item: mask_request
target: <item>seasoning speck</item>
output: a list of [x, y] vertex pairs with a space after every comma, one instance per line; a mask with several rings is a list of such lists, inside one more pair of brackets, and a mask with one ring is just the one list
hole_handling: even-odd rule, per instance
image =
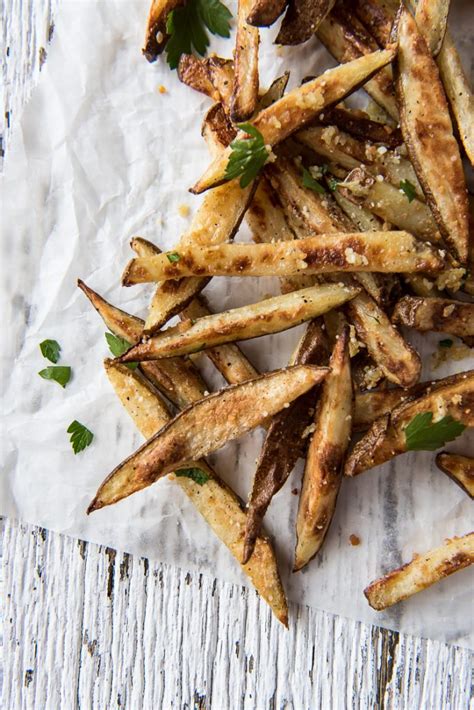
[[360, 545], [361, 540], [360, 539], [357, 535], [353, 534], [352, 533], [349, 537], [349, 541], [352, 546], [356, 546]]

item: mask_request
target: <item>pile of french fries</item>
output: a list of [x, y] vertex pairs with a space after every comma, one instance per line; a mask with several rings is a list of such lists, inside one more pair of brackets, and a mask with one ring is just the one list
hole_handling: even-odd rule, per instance
[[[421, 0], [411, 9], [392, 0], [289, 0], [239, 0], [234, 59], [182, 55], [177, 73], [182, 82], [213, 100], [203, 120], [202, 133], [211, 153], [211, 163], [190, 192], [206, 194], [191, 223], [172, 251], [163, 252], [154, 244], [137, 236], [130, 243], [135, 254], [123, 273], [124, 286], [153, 282], [157, 284], [145, 321], [116, 308], [81, 281], [80, 286], [109, 329], [131, 345], [120, 357], [105, 362], [106, 375], [146, 442], [102, 481], [88, 512], [116, 503], [168, 474], [183, 489], [283, 624], [288, 622], [287, 604], [272, 546], [262, 529], [264, 513], [300, 458], [306, 459], [296, 524], [295, 571], [303, 568], [318, 554], [328, 534], [343, 476], [355, 476], [410, 450], [406, 429], [418, 414], [430, 414], [433, 424], [445, 417], [462, 428], [474, 426], [474, 370], [466, 371], [436, 381], [420, 382], [421, 358], [407, 338], [410, 329], [448, 333], [472, 347], [474, 336], [474, 237], [462, 158], [474, 164], [474, 101], [453, 43], [447, 31], [448, 0]], [[448, 541], [369, 585], [365, 591], [369, 604], [380, 611], [474, 562], [474, 532]], [[271, 25], [287, 9], [276, 42], [296, 45], [316, 35], [340, 64], [287, 93], [288, 74], [276, 79], [266, 92], [259, 89], [258, 61], [259, 27]], [[246, 507], [205, 461], [205, 456], [260, 424], [267, 432]], [[213, 276], [278, 276], [282, 295], [214, 314], [201, 293]], [[287, 330], [304, 322], [308, 325], [287, 367], [261, 375], [240, 349], [237, 342]], [[263, 138], [269, 160], [249, 183], [225, 177], [235, 142], [250, 137], [238, 123], [247, 119]], [[168, 14], [184, 2], [154, 0], [150, 11], [145, 52], [148, 59], [155, 60], [166, 46]], [[474, 498], [474, 458], [444, 451], [436, 456], [437, 466]], [[193, 357], [202, 350], [230, 385], [210, 395]], [[367, 112], [350, 108], [345, 99], [362, 86], [372, 101]], [[252, 231], [254, 244], [233, 242], [244, 218]], [[163, 328], [176, 315], [180, 323]]]

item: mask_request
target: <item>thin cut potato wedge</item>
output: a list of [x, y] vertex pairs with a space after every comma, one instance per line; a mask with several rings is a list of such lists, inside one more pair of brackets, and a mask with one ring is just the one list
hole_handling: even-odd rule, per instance
[[257, 106], [259, 86], [258, 65], [259, 31], [256, 27], [247, 24], [246, 18], [251, 8], [251, 0], [239, 0], [238, 6], [236, 42], [234, 57], [234, 81], [230, 107], [231, 118], [236, 123], [244, 121], [252, 116]]
[[287, 4], [288, 0], [252, 0], [247, 19], [248, 24], [256, 26], [262, 26], [266, 27], [273, 24], [283, 12]]
[[245, 218], [252, 232], [252, 237], [255, 242], [260, 243], [267, 243], [285, 241], [290, 241], [296, 239], [295, 234], [289, 225], [282, 207], [279, 201], [278, 196], [271, 186], [266, 178], [262, 176], [252, 201], [246, 213]]
[[310, 389], [327, 375], [328, 369], [309, 366], [296, 366], [263, 375], [256, 379], [228, 387], [201, 400], [181, 412], [133, 454], [115, 468], [102, 483], [88, 509], [88, 513], [117, 502], [137, 491], [144, 489], [166, 474], [171, 472], [222, 447], [226, 442], [241, 436], [284, 407], [285, 403], [290, 402]]
[[194, 323], [186, 321], [168, 329], [153, 337], [133, 347], [119, 358], [119, 362], [129, 362], [158, 359], [196, 352], [224, 343], [249, 339], [272, 333], [280, 332], [316, 317], [344, 303], [357, 295], [361, 289], [337, 284], [325, 284], [311, 287], [287, 294], [266, 299], [256, 303], [200, 318]]
[[[233, 384], [257, 377], [259, 373], [236, 344], [231, 343], [218, 346], [207, 350], [206, 354], [229, 384]], [[202, 296], [197, 296], [182, 312], [180, 315], [183, 320], [192, 320], [209, 315], [211, 312], [205, 300]], [[160, 250], [150, 242], [141, 238], [134, 238], [131, 243], [132, 249], [140, 256], [147, 256], [159, 254]]]
[[404, 387], [410, 387], [418, 381], [421, 370], [421, 360], [417, 353], [401, 336], [385, 314], [368, 294], [363, 292], [358, 295], [356, 304], [348, 304], [347, 309], [350, 320], [355, 326], [358, 336], [366, 345], [368, 352], [388, 379], [398, 385]]
[[418, 0], [416, 6], [416, 12], [415, 19], [419, 30], [424, 37], [430, 51], [435, 58], [439, 53], [443, 43], [447, 27], [447, 21], [450, 4], [450, 0]]
[[467, 194], [459, 147], [454, 137], [449, 111], [438, 70], [426, 44], [409, 12], [405, 9], [400, 15], [398, 26], [399, 49], [397, 57], [397, 91], [400, 107], [400, 124], [410, 157], [440, 231], [447, 244], [451, 247], [461, 263], [465, 263], [467, 259], [468, 235], [468, 209]]
[[[141, 371], [168, 400], [180, 408], [184, 407], [204, 397], [208, 388], [194, 364], [187, 358], [170, 358], [160, 363], [154, 362], [144, 362], [140, 364]], [[126, 340], [131, 344], [139, 343], [143, 331], [144, 321], [113, 306], [86, 285], [83, 281], [79, 280], [78, 285], [87, 297], [103, 320], [108, 329], [114, 334]]]
[[368, 114], [363, 111], [340, 106], [327, 109], [318, 118], [323, 125], [335, 126], [347, 133], [361, 140], [368, 140], [373, 143], [382, 144], [392, 149], [396, 148], [403, 143], [403, 139], [400, 129], [388, 125], [371, 119]]
[[368, 433], [357, 443], [346, 462], [345, 475], [350, 476], [358, 475], [364, 471], [379, 465], [407, 451], [405, 434], [404, 430], [417, 414], [431, 412], [436, 420], [448, 415], [460, 422], [464, 425], [470, 427], [474, 426], [474, 371], [472, 370], [436, 382], [436, 386], [429, 390], [420, 397], [402, 404], [395, 408], [391, 414], [387, 414], [375, 421]]
[[289, 0], [288, 8], [275, 41], [277, 44], [286, 45], [296, 45], [307, 41], [313, 36], [320, 24], [331, 10], [335, 4], [335, 0]]
[[414, 328], [422, 332], [427, 331], [446, 332], [462, 338], [465, 337], [474, 336], [474, 304], [465, 302], [441, 298], [425, 298], [405, 296], [396, 304], [392, 317], [392, 322]]
[[[193, 464], [201, 473], [204, 482], [200, 483], [186, 476], [174, 476], [174, 481], [187, 495], [221, 541], [225, 544], [240, 564], [242, 544], [242, 531], [246, 522], [246, 517], [239, 499], [229, 486], [225, 484], [206, 462], [202, 460]], [[105, 367], [108, 378], [125, 409], [145, 438], [149, 438], [167, 424], [171, 417], [163, 408], [161, 400], [146, 381], [133, 371], [122, 365], [106, 361]], [[270, 541], [260, 535], [256, 542], [255, 556], [249, 564], [241, 565], [243, 570], [264, 600], [268, 603], [276, 617], [286, 626], [288, 622], [288, 612], [286, 599], [279, 575], [275, 556]]]
[[220, 98], [210, 78], [208, 68], [205, 60], [198, 59], [194, 54], [182, 54], [180, 58], [177, 70], [177, 74], [180, 81], [194, 90], [207, 96], [214, 99]]
[[[319, 39], [338, 62], [344, 63], [362, 56], [366, 56], [378, 49], [378, 45], [375, 41], [349, 9], [340, 5], [337, 5], [319, 26], [316, 34]], [[393, 120], [398, 120], [398, 111], [394, 91], [392, 71], [391, 66], [380, 70], [373, 78], [369, 77], [363, 88], [387, 113]]]
[[398, 0], [352, 0], [352, 9], [363, 24], [375, 38], [380, 46], [383, 47], [390, 41], [390, 36], [393, 23], [400, 4]]
[[149, 62], [154, 62], [164, 50], [169, 37], [166, 31], [166, 27], [168, 15], [176, 8], [185, 4], [186, 0], [151, 0], [151, 4], [147, 21], [147, 25], [145, 39], [145, 45], [142, 51], [144, 55]]
[[[343, 65], [329, 70], [317, 78], [291, 91], [269, 107], [258, 113], [252, 123], [261, 133], [266, 145], [274, 146], [302, 127], [317, 116], [325, 106], [339, 101], [354, 90], [378, 70], [390, 62], [395, 57], [395, 50], [389, 49], [374, 52]], [[202, 177], [190, 191], [200, 193], [225, 181], [225, 171], [232, 151], [230, 146], [211, 164]], [[246, 133], [240, 132], [238, 136], [243, 138]]]
[[[271, 421], [258, 461], [248, 505], [244, 545], [243, 562], [248, 561], [253, 553], [264, 516], [273, 497], [284, 485], [300, 456], [304, 455], [307, 439], [304, 434], [311, 421], [311, 413], [314, 407], [319, 387], [316, 387], [281, 410]], [[290, 364], [304, 364], [321, 365], [328, 360], [328, 344], [320, 321], [316, 319], [310, 322], [300, 341]]]
[[224, 107], [228, 110], [232, 94], [234, 77], [234, 64], [232, 60], [222, 58], [216, 55], [211, 55], [204, 60], [209, 74], [210, 79], [214, 87], [217, 92]]
[[467, 493], [470, 497], [474, 499], [474, 458], [448, 452], [441, 452], [436, 457], [436, 463], [439, 469], [445, 473]]
[[315, 430], [309, 446], [302, 486], [296, 523], [297, 537], [294, 566], [294, 571], [301, 570], [319, 551], [324, 541], [332, 519], [341, 482], [343, 461], [351, 433], [353, 398], [349, 348], [349, 329], [346, 324], [336, 341], [329, 365], [332, 371], [323, 382], [314, 420]]
[[353, 431], [363, 431], [368, 429], [374, 422], [385, 414], [390, 412], [398, 405], [412, 396], [411, 392], [419, 388], [419, 395], [425, 390], [424, 383], [419, 383], [412, 388], [408, 389], [400, 388], [386, 389], [375, 391], [357, 392], [355, 395], [354, 405], [353, 426]]
[[370, 584], [364, 591], [366, 597], [371, 607], [380, 611], [408, 598], [438, 582], [448, 576], [474, 563], [474, 531], [461, 537], [456, 537], [446, 540], [444, 544], [425, 553], [414, 556], [413, 560]]
[[152, 281], [160, 281], [191, 276], [285, 276], [303, 273], [307, 275], [341, 272], [378, 272], [385, 273], [424, 272], [433, 273], [443, 269], [444, 261], [438, 250], [425, 242], [419, 241], [404, 231], [380, 231], [376, 232], [328, 233], [297, 240], [267, 244], [226, 244], [205, 248], [197, 246], [185, 248], [178, 252], [166, 252], [156, 256], [135, 258], [127, 265], [122, 281], [125, 286]]

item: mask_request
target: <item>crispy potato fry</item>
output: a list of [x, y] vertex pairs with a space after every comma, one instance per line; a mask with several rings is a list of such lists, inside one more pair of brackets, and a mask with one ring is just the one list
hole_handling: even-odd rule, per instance
[[430, 383], [419, 383], [408, 389], [401, 388], [385, 389], [376, 391], [358, 392], [355, 395], [354, 407], [353, 428], [354, 431], [363, 431], [368, 429], [377, 419], [390, 412], [397, 406], [403, 402], [414, 396], [414, 393], [419, 396], [432, 384]]
[[151, 0], [151, 4], [147, 21], [147, 25], [145, 39], [145, 45], [142, 51], [144, 55], [149, 62], [154, 62], [163, 51], [165, 47], [169, 37], [166, 31], [166, 26], [168, 15], [176, 8], [185, 4], [186, 0]]
[[219, 102], [213, 105], [206, 113], [204, 117], [201, 129], [201, 133], [212, 156], [216, 156], [236, 137], [236, 129], [234, 128], [227, 115], [223, 104]]
[[425, 297], [442, 297], [441, 292], [436, 288], [436, 284], [431, 280], [425, 276], [418, 274], [405, 275], [404, 280], [409, 288], [416, 296]]
[[309, 446], [300, 498], [296, 525], [297, 535], [297, 543], [295, 552], [294, 571], [301, 570], [319, 551], [324, 541], [332, 519], [342, 478], [342, 467], [351, 432], [353, 390], [352, 386], [349, 347], [349, 329], [346, 325], [337, 340], [330, 361], [331, 372], [321, 386], [321, 393], [318, 403], [314, 420], [315, 430]]
[[234, 64], [232, 60], [219, 57], [216, 55], [212, 55], [205, 60], [210, 79], [219, 96], [224, 108], [229, 109], [232, 94], [234, 78]]
[[[252, 123], [262, 134], [266, 144], [272, 147], [315, 118], [326, 106], [341, 100], [365, 81], [379, 69], [389, 63], [395, 57], [395, 50], [389, 49], [374, 52], [343, 65], [327, 71], [319, 77], [291, 91], [266, 109], [257, 114]], [[232, 149], [227, 148], [209, 167], [190, 192], [200, 193], [225, 181], [225, 172]]]
[[420, 331], [432, 331], [449, 333], [462, 338], [465, 337], [474, 336], [474, 304], [470, 303], [442, 298], [425, 298], [405, 296], [396, 304], [392, 317], [392, 322], [414, 328]]
[[[257, 465], [248, 505], [244, 545], [243, 562], [248, 561], [253, 553], [265, 513], [273, 497], [283, 486], [294, 467], [299, 457], [303, 455], [307, 439], [302, 436], [311, 422], [311, 412], [314, 407], [319, 386], [297, 399], [273, 417], [264, 442]], [[318, 319], [310, 322], [300, 341], [290, 364], [304, 364], [321, 365], [327, 361], [329, 349], [326, 337]]]
[[439, 469], [446, 474], [466, 492], [470, 497], [474, 499], [474, 458], [444, 451], [440, 453], [436, 456], [436, 463]]
[[296, 238], [294, 233], [289, 225], [277, 194], [273, 189], [266, 178], [262, 176], [252, 201], [246, 213], [245, 218], [252, 232], [253, 240], [258, 243], [271, 243], [273, 240], [277, 242], [284, 241], [290, 241]]
[[246, 120], [252, 116], [257, 106], [259, 86], [258, 65], [259, 31], [256, 27], [247, 24], [246, 18], [251, 8], [251, 0], [239, 0], [238, 7], [236, 42], [234, 57], [234, 81], [230, 107], [231, 118], [236, 123]]
[[392, 149], [399, 146], [404, 142], [399, 128], [395, 128], [387, 124], [372, 120], [364, 111], [338, 106], [337, 107], [326, 109], [319, 117], [319, 121], [324, 125], [335, 126], [341, 130], [361, 140], [368, 140], [373, 143], [382, 144]]
[[401, 336], [385, 314], [368, 294], [362, 292], [358, 295], [357, 303], [347, 306], [348, 315], [355, 327], [359, 338], [366, 344], [369, 353], [387, 378], [394, 383], [403, 387], [408, 387], [416, 383], [419, 378], [421, 370], [421, 361], [417, 353]]
[[[181, 408], [187, 406], [203, 397], [208, 388], [197, 369], [189, 358], [170, 358], [161, 363], [151, 362], [140, 364], [140, 369], [159, 391], [163, 393], [169, 401]], [[108, 329], [114, 334], [126, 340], [131, 344], [139, 343], [143, 331], [144, 321], [113, 306], [86, 285], [83, 281], [79, 280], [78, 285], [90, 301], [103, 320]]]
[[277, 44], [286, 45], [296, 45], [307, 41], [313, 36], [320, 24], [331, 10], [335, 4], [335, 0], [289, 0], [288, 8], [275, 41]]
[[474, 563], [474, 531], [463, 536], [446, 540], [440, 547], [435, 548], [424, 554], [414, 556], [413, 560], [370, 584], [364, 591], [366, 597], [371, 607], [379, 611], [387, 608], [429, 587], [450, 575]]
[[415, 19], [419, 30], [424, 37], [430, 51], [434, 58], [440, 52], [444, 39], [447, 27], [447, 21], [450, 4], [450, 0], [418, 0], [416, 6], [416, 12]]
[[260, 95], [257, 106], [258, 111], [264, 110], [281, 98], [284, 94], [289, 80], [290, 75], [290, 71], [285, 71], [282, 75], [273, 80], [269, 88]]
[[[242, 530], [246, 522], [246, 517], [240, 501], [236, 495], [203, 460], [194, 463], [207, 480], [203, 483], [199, 483], [189, 477], [175, 476], [174, 481], [187, 495], [221, 541], [225, 544], [240, 564], [242, 544]], [[148, 439], [168, 423], [171, 417], [164, 407], [160, 399], [147, 382], [135, 372], [122, 365], [106, 361], [105, 366], [109, 380], [127, 412], [129, 413], [140, 432]], [[243, 570], [264, 600], [268, 603], [276, 617], [286, 626], [288, 614], [286, 598], [282, 586], [273, 549], [268, 539], [261, 536], [257, 538], [255, 555], [250, 563], [241, 565]]]
[[118, 359], [122, 362], [130, 362], [163, 358], [200, 351], [223, 343], [249, 339], [276, 332], [280, 332], [316, 317], [333, 308], [341, 305], [358, 294], [360, 289], [350, 286], [335, 284], [323, 284], [267, 299], [250, 305], [215, 314], [199, 319], [194, 323], [186, 321], [159, 334], [133, 347]]
[[451, 120], [447, 103], [436, 65], [423, 38], [417, 28], [416, 22], [405, 9], [400, 15], [398, 26], [399, 48], [397, 59], [397, 91], [400, 108], [400, 124], [410, 157], [442, 236], [457, 256], [461, 263], [465, 263], [467, 259], [468, 231], [468, 210], [467, 195], [461, 159], [458, 146], [453, 134]]
[[114, 503], [150, 485], [164, 475], [208, 454], [223, 446], [227, 441], [237, 438], [280, 410], [285, 404], [302, 395], [326, 376], [328, 369], [309, 366], [296, 366], [263, 375], [256, 379], [228, 387], [201, 400], [181, 412], [133, 454], [113, 470], [100, 486], [88, 509], [88, 513]]
[[436, 382], [435, 386], [429, 389], [420, 397], [401, 404], [389, 413], [375, 421], [368, 433], [357, 443], [346, 462], [345, 475], [352, 476], [386, 462], [396, 456], [406, 452], [405, 428], [418, 413], [433, 412], [437, 419], [449, 415], [466, 426], [470, 427], [474, 426], [474, 371], [471, 370]]
[[[337, 5], [319, 26], [316, 34], [319, 39], [338, 62], [344, 63], [362, 56], [366, 56], [378, 49], [378, 45], [351, 11], [346, 7]], [[393, 79], [391, 67], [381, 68], [377, 74], [366, 81], [363, 88], [387, 113], [393, 120], [398, 120], [398, 111], [394, 93]]]
[[273, 24], [283, 12], [287, 4], [288, 0], [252, 0], [247, 19], [247, 23], [251, 25], [268, 27]]
[[390, 40], [392, 25], [399, 7], [399, 0], [352, 0], [351, 5], [354, 12], [368, 30], [375, 38], [380, 46], [384, 47]]
[[188, 276], [288, 276], [302, 273], [308, 275], [341, 272], [368, 272], [397, 273], [421, 271], [431, 273], [439, 271], [444, 267], [444, 261], [438, 250], [425, 242], [419, 241], [404, 231], [380, 231], [376, 232], [349, 232], [321, 234], [303, 239], [265, 244], [223, 244], [211, 247], [188, 247], [178, 252], [168, 252], [155, 256], [134, 258], [127, 266], [122, 281], [124, 285], [181, 278]]
[[194, 54], [182, 54], [180, 58], [177, 73], [179, 80], [183, 83], [196, 91], [214, 99], [220, 98], [210, 78], [206, 60], [198, 59]]

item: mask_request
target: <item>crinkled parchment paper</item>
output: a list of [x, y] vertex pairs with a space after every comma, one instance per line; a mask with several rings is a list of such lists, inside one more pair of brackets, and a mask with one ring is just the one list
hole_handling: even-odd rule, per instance
[[[107, 353], [103, 324], [75, 284], [80, 276], [112, 302], [133, 313], [144, 315], [151, 291], [149, 287], [120, 288], [121, 269], [130, 257], [129, 238], [138, 233], [170, 249], [188, 224], [177, 209], [185, 203], [195, 212], [200, 200], [187, 192], [210, 160], [200, 135], [200, 121], [209, 102], [181, 84], [163, 60], [149, 66], [140, 53], [148, 1], [109, 2], [64, 2], [56, 22], [55, 35], [41, 79], [16, 128], [6, 166], [1, 264], [2, 314], [8, 337], [2, 348], [2, 442], [1, 513], [66, 534], [245, 584], [241, 570], [177, 487], [167, 479], [87, 518], [85, 509], [102, 478], [140, 443], [140, 437], [109, 386], [101, 364]], [[433, 453], [402, 456], [382, 468], [343, 482], [336, 515], [322, 553], [302, 574], [290, 574], [294, 540], [293, 528], [297, 499], [290, 491], [300, 484], [301, 466], [272, 503], [266, 528], [275, 535], [284, 582], [290, 598], [331, 612], [425, 636], [469, 646], [472, 621], [472, 570], [464, 571], [385, 614], [371, 611], [361, 591], [371, 579], [448, 537], [473, 529], [472, 503], [463, 492], [435, 468]], [[272, 44], [277, 28], [262, 31], [261, 64], [262, 86], [289, 67], [292, 84], [335, 63], [314, 39], [303, 46], [276, 51]], [[220, 451], [212, 459], [222, 476], [246, 498], [263, 435], [260, 429]], [[248, 303], [278, 290], [274, 279], [214, 280], [206, 292], [217, 309]], [[301, 329], [243, 344], [244, 349], [262, 370], [284, 365]], [[37, 346], [44, 338], [56, 338], [62, 346], [61, 363], [73, 367], [73, 378], [65, 390], [36, 374], [46, 365]], [[91, 448], [74, 457], [65, 429], [76, 418], [96, 434]], [[439, 338], [423, 338], [424, 376], [430, 376], [430, 357]], [[223, 384], [202, 357], [200, 365], [214, 387]], [[233, 42], [218, 39], [212, 47], [229, 57]], [[435, 373], [439, 377], [473, 363], [452, 363]], [[465, 434], [449, 449], [466, 451], [472, 443]], [[361, 544], [354, 548], [347, 542], [351, 533], [360, 536]], [[455, 25], [467, 27], [467, 8]], [[249, 239], [245, 227], [237, 239]]]

